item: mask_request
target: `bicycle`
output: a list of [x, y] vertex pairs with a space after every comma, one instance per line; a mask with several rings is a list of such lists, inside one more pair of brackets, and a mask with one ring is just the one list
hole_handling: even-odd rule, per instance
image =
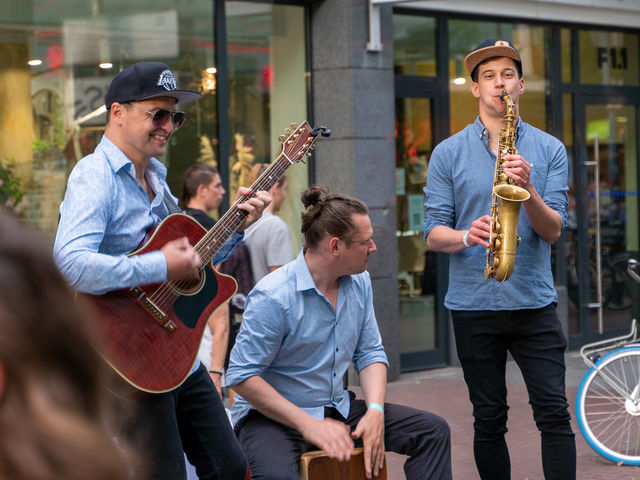
[[[633, 318], [630, 334], [584, 345], [581, 349], [580, 353], [586, 365], [590, 368], [585, 375], [577, 392], [576, 403], [576, 414], [579, 427], [587, 443], [600, 455], [618, 464], [640, 465], [640, 346], [637, 342], [637, 322]], [[627, 273], [640, 284], [640, 277], [634, 270], [640, 263], [634, 259], [628, 259]]]
[[[618, 253], [611, 255], [605, 250], [602, 260], [601, 272], [602, 280], [602, 299], [603, 307], [615, 310], [625, 310], [631, 308], [631, 288], [626, 274], [627, 264], [631, 254], [627, 252]], [[568, 253], [568, 290], [569, 298], [577, 309], [579, 305], [579, 299], [578, 295], [579, 287], [579, 276], [576, 268], [574, 255], [573, 251]], [[589, 264], [588, 271], [590, 288], [589, 299], [593, 299], [597, 298], [597, 269], [595, 265], [595, 260], [593, 257]]]

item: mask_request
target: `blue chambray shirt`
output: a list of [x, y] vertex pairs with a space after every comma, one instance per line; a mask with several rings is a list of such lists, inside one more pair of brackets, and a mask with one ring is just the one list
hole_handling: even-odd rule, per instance
[[[264, 277], [249, 294], [241, 328], [232, 351], [226, 377], [226, 385], [234, 386], [255, 375], [260, 376], [283, 396], [316, 419], [324, 419], [324, 406], [335, 407], [346, 419], [350, 408], [348, 392], [343, 388], [343, 377], [352, 361], [358, 372], [370, 364], [381, 363], [388, 365], [374, 313], [371, 283], [368, 272], [340, 278], [336, 310], [316, 288], [302, 252], [295, 260]], [[253, 408], [240, 395], [236, 395], [231, 412], [234, 425]]]
[[[164, 189], [168, 189], [166, 182], [167, 167], [152, 157], [146, 171], [146, 178], [155, 195], [152, 202], [136, 178], [134, 166], [124, 153], [104, 135], [95, 151], [78, 162], [70, 175], [64, 200], [60, 209], [60, 220], [54, 246], [54, 260], [67, 281], [76, 291], [98, 295], [109, 291], [141, 285], [165, 282], [167, 273], [166, 261], [162, 252], [157, 251], [131, 256], [126, 256], [138, 248], [143, 241], [148, 230], [169, 214], [164, 202]], [[243, 238], [243, 234], [235, 234], [214, 257], [213, 264], [224, 261], [238, 241]], [[196, 362], [194, 371], [200, 363]]]
[[[449, 284], [444, 306], [453, 310], [511, 310], [540, 308], [557, 301], [550, 263], [550, 244], [534, 233], [523, 205], [520, 209], [518, 233], [522, 240], [517, 249], [515, 266], [512, 276], [502, 284], [492, 279], [485, 281], [486, 248], [482, 246], [472, 247], [450, 255]], [[469, 229], [473, 220], [490, 213], [492, 189], [496, 156], [490, 150], [487, 131], [478, 116], [475, 122], [435, 147], [429, 162], [425, 192], [425, 218], [424, 225], [425, 239], [434, 227], [442, 225], [458, 230]], [[516, 149], [528, 162], [533, 163], [530, 180], [546, 204], [560, 214], [563, 228], [566, 224], [568, 197], [568, 164], [566, 150], [559, 140], [520, 120], [516, 132]]]

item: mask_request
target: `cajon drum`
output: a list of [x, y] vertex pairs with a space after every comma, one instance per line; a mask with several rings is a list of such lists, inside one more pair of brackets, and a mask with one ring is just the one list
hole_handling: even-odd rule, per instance
[[[306, 452], [301, 456], [299, 466], [300, 480], [365, 480], [366, 476], [364, 464], [363, 448], [355, 448], [349, 461], [341, 462], [336, 459], [329, 458], [324, 451], [320, 450]], [[387, 480], [386, 459], [384, 465], [378, 476], [374, 476], [373, 479], [378, 480]]]

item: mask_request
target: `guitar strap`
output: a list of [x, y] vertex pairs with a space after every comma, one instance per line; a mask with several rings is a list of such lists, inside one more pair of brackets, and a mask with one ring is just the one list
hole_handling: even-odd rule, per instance
[[169, 214], [178, 213], [182, 213], [182, 211], [176, 203], [166, 188], [164, 190], [164, 203], [169, 213]]

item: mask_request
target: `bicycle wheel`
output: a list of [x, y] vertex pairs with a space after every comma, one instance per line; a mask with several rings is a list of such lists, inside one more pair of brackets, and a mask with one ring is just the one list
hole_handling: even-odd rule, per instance
[[[631, 465], [640, 465], [640, 402], [636, 404], [622, 395], [607, 382], [596, 368], [591, 368], [585, 376], [577, 392], [576, 411], [579, 427], [585, 439], [596, 452], [613, 462]], [[640, 345], [615, 350], [596, 362], [596, 366], [610, 378], [623, 391], [632, 396], [638, 393], [640, 374]]]

